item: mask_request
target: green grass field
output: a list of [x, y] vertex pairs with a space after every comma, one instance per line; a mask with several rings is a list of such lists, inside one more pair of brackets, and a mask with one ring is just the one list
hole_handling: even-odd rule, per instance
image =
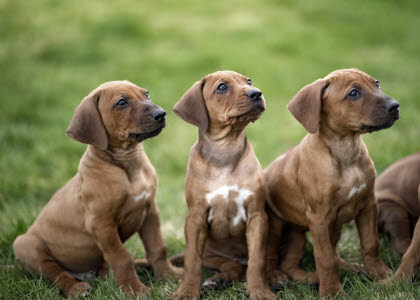
[[[401, 118], [392, 128], [363, 136], [379, 173], [393, 162], [420, 149], [420, 5], [419, 1], [366, 0], [343, 1], [326, 0], [314, 1], [295, 0], [277, 1], [196, 1], [190, 0], [168, 1], [104, 1], [0, 0], [0, 264], [15, 264], [12, 244], [15, 238], [27, 230], [51, 195], [76, 172], [79, 160], [86, 147], [64, 135], [77, 104], [93, 89], [105, 81], [126, 79], [149, 90], [153, 101], [167, 110], [167, 127], [158, 137], [145, 141], [145, 149], [157, 172], [160, 180], [157, 197], [162, 219], [162, 230], [171, 255], [184, 250], [183, 221], [187, 212], [183, 191], [183, 183], [189, 150], [197, 137], [197, 129], [178, 118], [171, 111], [173, 105], [192, 84], [210, 72], [225, 69], [235, 70], [253, 79], [253, 84], [262, 90], [267, 101], [267, 109], [259, 120], [248, 127], [247, 134], [263, 167], [303, 138], [305, 131], [286, 109], [286, 104], [300, 88], [335, 69], [353, 67], [361, 69], [380, 80], [383, 91], [401, 102]], [[346, 295], [341, 299], [419, 299], [420, 276], [412, 283], [406, 282], [391, 288], [379, 288], [371, 280], [343, 271], [341, 277]], [[19, 271], [8, 272], [0, 271], [0, 299], [57, 299], [60, 292], [44, 279], [30, 277]], [[347, 225], [339, 246], [341, 255], [348, 261], [361, 261], [357, 232], [353, 225]], [[138, 274], [146, 285], [153, 286], [154, 299], [169, 299], [178, 286], [178, 282], [155, 282], [152, 273], [143, 271]], [[111, 278], [104, 282], [97, 279], [91, 283], [94, 289], [91, 299], [126, 299]], [[317, 291], [305, 285], [292, 284], [277, 294], [284, 299], [316, 299]], [[223, 292], [206, 294], [203, 299], [245, 299], [245, 282], [237, 282]], [[381, 256], [394, 271], [401, 260], [392, 254], [388, 240], [381, 238]], [[144, 250], [136, 235], [125, 244], [134, 257], [144, 257]], [[303, 264], [306, 269], [315, 269], [310, 243]]]

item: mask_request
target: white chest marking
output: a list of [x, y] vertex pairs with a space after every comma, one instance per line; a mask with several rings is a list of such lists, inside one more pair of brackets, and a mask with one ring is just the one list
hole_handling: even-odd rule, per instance
[[[237, 205], [237, 214], [233, 220], [233, 225], [236, 226], [240, 220], [246, 222], [247, 220], [246, 212], [244, 206], [244, 201], [254, 193], [246, 189], [239, 189], [237, 185], [230, 186], [224, 185], [216, 190], [206, 194], [206, 200], [210, 206], [213, 199], [218, 196], [222, 196], [227, 203], [229, 200], [228, 196], [230, 191], [238, 192], [238, 194], [233, 200]], [[209, 212], [208, 219], [210, 223], [214, 216], [214, 208], [211, 208]]]
[[143, 200], [147, 200], [150, 196], [150, 192], [146, 191], [148, 190], [143, 190], [142, 193], [138, 194], [140, 195], [135, 196], [134, 200], [137, 201]]
[[362, 184], [358, 187], [353, 187], [351, 188], [349, 193], [348, 195], [348, 199], [352, 198], [356, 193], [359, 194], [366, 186], [366, 184], [364, 183]]

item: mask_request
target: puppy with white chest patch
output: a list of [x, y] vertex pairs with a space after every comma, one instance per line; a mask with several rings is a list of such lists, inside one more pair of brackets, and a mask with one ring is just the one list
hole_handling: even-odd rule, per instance
[[[15, 255], [27, 271], [37, 274], [44, 273], [48, 279], [59, 287], [64, 296], [73, 297], [80, 293], [87, 296], [91, 285], [80, 280], [106, 276], [111, 268], [116, 282], [126, 295], [146, 296], [150, 293], [148, 288], [139, 281], [135, 269], [135, 263], [123, 244], [133, 233], [138, 233], [144, 245], [148, 262], [152, 265], [158, 278], [167, 275], [181, 277], [182, 269], [173, 267], [167, 259], [167, 248], [163, 240], [160, 229], [160, 214], [155, 198], [158, 178], [155, 171], [144, 151], [141, 141], [159, 134], [165, 125], [165, 111], [151, 101], [147, 91], [127, 81], [114, 81], [103, 84], [89, 94], [79, 105], [67, 130], [67, 135], [80, 142], [89, 144], [80, 162], [77, 174], [53, 195], [33, 224], [25, 234], [19, 236], [13, 245]], [[138, 260], [139, 265], [145, 264]]]
[[[303, 280], [308, 276], [314, 282], [319, 278], [319, 297], [336, 294], [341, 288], [338, 270], [338, 265], [357, 270], [355, 265], [346, 264], [337, 254], [336, 247], [340, 237], [343, 224], [355, 220], [359, 234], [365, 270], [372, 276], [384, 277], [390, 271], [379, 257], [379, 247], [377, 225], [378, 206], [374, 193], [375, 171], [373, 162], [361, 137], [362, 134], [390, 127], [399, 117], [399, 103], [382, 92], [378, 82], [367, 74], [355, 69], [337, 70], [303, 88], [288, 105], [290, 112], [305, 128], [309, 133], [298, 146], [294, 147], [269, 165], [264, 172], [269, 192], [268, 205], [268, 212], [270, 219], [270, 230], [267, 262], [269, 277], [272, 283], [283, 280], [281, 270], [294, 280]], [[306, 229], [310, 230], [313, 244], [316, 267], [316, 274], [307, 274], [298, 268], [306, 240], [304, 233]], [[286, 221], [303, 229], [294, 232], [294, 238], [289, 240], [289, 250], [278, 266], [279, 244]]]
[[245, 273], [247, 264], [247, 292], [252, 299], [271, 299], [276, 297], [266, 283], [265, 262], [265, 252], [268, 227], [267, 216], [264, 210], [266, 195], [266, 187], [262, 170], [253, 150], [246, 138], [244, 130], [247, 124], [258, 119], [265, 109], [265, 101], [260, 91], [252, 86], [251, 80], [240, 74], [230, 71], [221, 71], [209, 75], [193, 85], [175, 105], [173, 111], [184, 120], [199, 127], [199, 139], [191, 149], [185, 182], [186, 199], [189, 210], [185, 223], [186, 250], [185, 255], [183, 280], [173, 298], [178, 299], [200, 298], [202, 274], [202, 265], [220, 271], [205, 282], [203, 288], [223, 288], [228, 282], [241, 279]]

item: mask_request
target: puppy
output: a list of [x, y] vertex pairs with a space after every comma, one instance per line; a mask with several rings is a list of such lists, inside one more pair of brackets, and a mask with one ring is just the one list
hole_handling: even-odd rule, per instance
[[[401, 264], [396, 272], [395, 277], [398, 280], [402, 280], [406, 276], [412, 277], [416, 276], [419, 270], [420, 258], [420, 220], [418, 220], [414, 230], [413, 238], [406, 252], [403, 257]], [[420, 203], [420, 184], [418, 187], [418, 200]]]
[[144, 151], [141, 142], [148, 138], [158, 135], [165, 126], [165, 111], [151, 101], [147, 91], [127, 81], [114, 81], [103, 84], [89, 94], [79, 105], [67, 130], [67, 135], [77, 141], [89, 144], [80, 162], [78, 173], [59, 190], [52, 197], [28, 231], [17, 238], [13, 245], [15, 255], [27, 271], [37, 274], [44, 273], [51, 282], [57, 284], [65, 297], [74, 297], [79, 293], [86, 295], [90, 288], [90, 284], [77, 280], [90, 279], [97, 275], [104, 278], [108, 273], [108, 267], [112, 269], [115, 280], [125, 294], [148, 295], [148, 288], [140, 282], [135, 271], [135, 264], [131, 256], [123, 246], [124, 241], [137, 232], [142, 240], [146, 251], [147, 260], [154, 267], [157, 278], [167, 274], [180, 278], [182, 270], [172, 266], [167, 259], [167, 249], [160, 231], [160, 216], [158, 207], [155, 201], [155, 194], [158, 182], [156, 173]]
[[240, 74], [230, 71], [223, 71], [208, 75], [192, 86], [174, 106], [173, 112], [187, 122], [199, 127], [199, 136], [190, 153], [185, 182], [186, 199], [189, 210], [185, 223], [185, 233], [186, 245], [184, 274], [181, 285], [173, 297], [176, 299], [199, 298], [202, 275], [202, 266], [219, 270], [217, 274], [205, 282], [204, 287], [222, 288], [228, 282], [241, 279], [247, 264], [247, 292], [252, 299], [276, 298], [266, 283], [265, 264], [265, 253], [267, 233], [267, 216], [264, 210], [266, 195], [266, 186], [262, 170], [253, 150], [246, 138], [244, 130], [249, 122], [257, 120], [265, 109], [265, 101], [260, 90], [252, 86], [251, 80]]
[[[378, 206], [374, 194], [375, 167], [361, 138], [362, 134], [390, 127], [399, 117], [399, 104], [392, 98], [382, 93], [379, 82], [370, 76], [356, 69], [337, 70], [303, 88], [289, 103], [288, 108], [292, 114], [305, 128], [309, 133], [298, 146], [292, 148], [269, 165], [264, 172], [269, 192], [268, 203], [268, 212], [271, 224], [267, 257], [268, 261], [270, 281], [275, 282], [284, 278], [277, 266], [276, 256], [278, 241], [286, 221], [303, 228], [309, 229], [312, 237], [317, 273], [319, 280], [319, 297], [334, 295], [341, 289], [337, 265], [347, 265], [339, 258], [336, 249], [343, 225], [355, 219], [361, 243], [361, 250], [366, 271], [372, 275], [377, 275], [382, 278], [390, 271], [379, 257], [379, 248], [377, 228], [377, 214]], [[283, 270], [294, 280], [301, 279], [303, 271], [298, 269], [298, 260], [295, 254], [294, 265], [288, 265], [289, 269]], [[296, 251], [302, 251], [302, 237], [297, 239], [300, 246]]]
[[394, 251], [399, 254], [404, 254], [410, 244], [412, 232], [420, 214], [420, 204], [417, 198], [417, 188], [420, 183], [420, 152], [419, 152], [402, 159], [393, 164], [384, 171], [377, 179], [375, 183], [375, 195], [378, 201], [379, 207], [378, 227], [379, 231], [390, 235]]

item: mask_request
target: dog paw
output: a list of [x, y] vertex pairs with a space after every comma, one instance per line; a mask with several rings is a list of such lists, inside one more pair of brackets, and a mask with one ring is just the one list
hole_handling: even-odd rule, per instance
[[145, 299], [149, 299], [151, 295], [150, 289], [144, 285], [140, 282], [132, 282], [134, 283], [126, 284], [120, 286], [121, 289], [125, 295], [130, 296], [134, 295], [136, 298]]
[[64, 292], [64, 295], [68, 298], [73, 298], [79, 295], [81, 295], [84, 297], [88, 297], [90, 294], [91, 287], [89, 283], [83, 282], [78, 282], [72, 286], [69, 290], [68, 292]]
[[172, 297], [173, 300], [182, 299], [190, 299], [199, 300], [200, 298], [200, 293], [199, 289], [195, 289], [188, 287], [183, 287], [182, 284], [181, 285]]
[[277, 297], [271, 290], [268, 286], [267, 287], [255, 288], [247, 290], [246, 296], [251, 300], [268, 300], [266, 299], [272, 300], [277, 299]]
[[340, 282], [336, 282], [338, 283], [333, 283], [325, 285], [321, 284], [319, 286], [319, 297], [321, 298], [325, 297], [329, 298], [329, 297], [333, 298], [337, 295], [345, 296], [346, 295], [344, 291], [340, 288], [342, 287]]
[[268, 276], [269, 281], [271, 286], [276, 289], [283, 289], [288, 281], [287, 275], [286, 275], [282, 272], [279, 270], [275, 270], [271, 272], [270, 273]]
[[392, 275], [392, 270], [387, 267], [382, 261], [381, 263], [379, 263], [374, 266], [366, 268], [368, 275], [375, 279], [385, 279], [388, 275]]
[[208, 291], [214, 290], [217, 291], [223, 290], [227, 287], [228, 283], [224, 279], [218, 278], [209, 278], [203, 283], [202, 288], [204, 293]]
[[289, 280], [286, 278], [285, 278], [281, 280], [276, 282], [275, 284], [272, 284], [272, 287], [277, 290], [284, 289], [286, 286]]

